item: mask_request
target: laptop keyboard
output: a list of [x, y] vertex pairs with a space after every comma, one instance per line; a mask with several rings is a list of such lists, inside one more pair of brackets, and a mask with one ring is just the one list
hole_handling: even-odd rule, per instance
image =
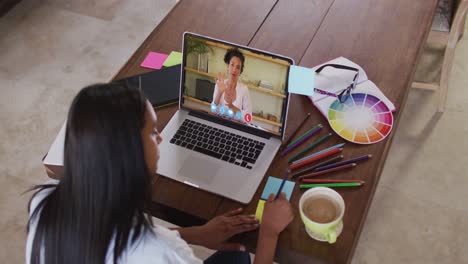
[[265, 143], [238, 135], [194, 121], [186, 119], [169, 142], [194, 151], [196, 151], [210, 156], [245, 168], [252, 169], [253, 163], [254, 165], [264, 147]]

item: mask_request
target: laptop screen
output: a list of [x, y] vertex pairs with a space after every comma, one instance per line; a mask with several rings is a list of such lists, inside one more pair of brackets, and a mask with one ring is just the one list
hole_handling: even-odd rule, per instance
[[288, 96], [288, 78], [289, 66], [293, 64], [292, 59], [219, 40], [190, 33], [184, 33], [183, 52], [182, 89], [181, 106], [188, 109], [207, 113], [221, 119], [238, 123], [282, 137], [286, 120]]

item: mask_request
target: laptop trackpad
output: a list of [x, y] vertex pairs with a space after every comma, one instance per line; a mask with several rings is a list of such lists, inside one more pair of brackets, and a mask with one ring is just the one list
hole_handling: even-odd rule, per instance
[[195, 185], [201, 183], [206, 184], [211, 183], [214, 177], [218, 172], [221, 166], [215, 162], [205, 159], [200, 158], [195, 156], [189, 156], [184, 162], [178, 173], [179, 175], [187, 178], [192, 180]]

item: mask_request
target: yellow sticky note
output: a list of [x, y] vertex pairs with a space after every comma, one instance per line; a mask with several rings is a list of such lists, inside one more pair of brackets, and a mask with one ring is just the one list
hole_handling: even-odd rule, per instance
[[259, 200], [256, 211], [255, 216], [257, 220], [258, 218], [258, 220], [260, 224], [263, 216], [263, 214], [265, 202], [264, 200]]
[[172, 51], [164, 62], [163, 65], [163, 66], [168, 67], [176, 65], [181, 64], [182, 60], [182, 53], [174, 51]]

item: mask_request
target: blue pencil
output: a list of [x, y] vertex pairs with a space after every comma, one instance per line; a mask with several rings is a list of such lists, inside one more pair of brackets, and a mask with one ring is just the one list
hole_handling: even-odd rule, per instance
[[366, 160], [372, 157], [371, 153], [367, 155], [365, 155], [347, 160], [323, 166], [315, 168], [314, 171], [320, 171], [336, 167], [348, 164], [358, 162], [356, 161], [361, 161]]
[[296, 164], [297, 163], [310, 158], [325, 152], [332, 149], [336, 148], [340, 148], [344, 146], [345, 144], [346, 143], [341, 143], [325, 149], [317, 152], [310, 155], [297, 160], [293, 161], [292, 164]]
[[288, 169], [284, 176], [281, 184], [275, 197], [275, 201], [278, 198], [281, 193], [289, 174], [290, 170]]

